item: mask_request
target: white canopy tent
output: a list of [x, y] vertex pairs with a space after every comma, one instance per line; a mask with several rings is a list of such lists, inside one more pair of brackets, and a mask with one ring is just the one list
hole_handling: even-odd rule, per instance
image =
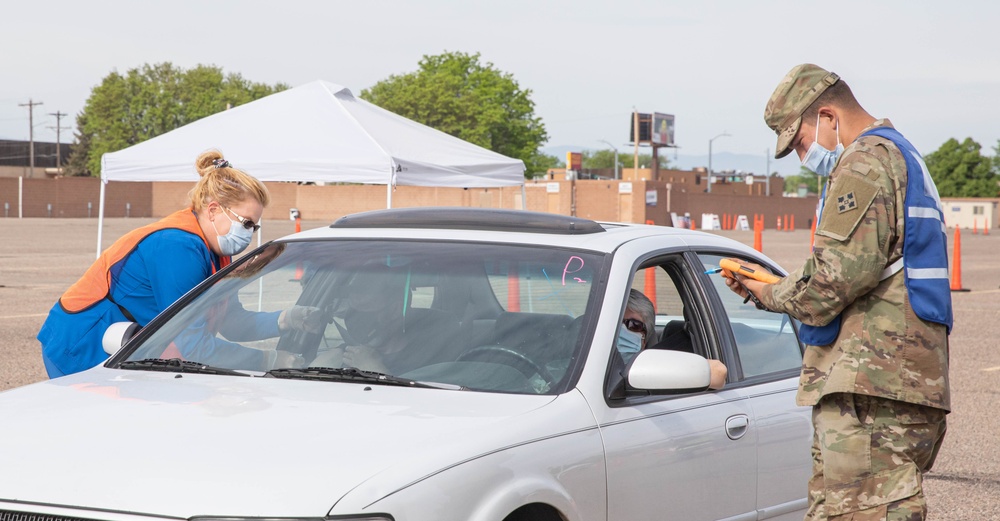
[[392, 190], [395, 185], [472, 187], [524, 186], [524, 165], [522, 161], [504, 156], [392, 113], [356, 97], [345, 87], [324, 81], [314, 81], [202, 119], [120, 151], [104, 154], [102, 164], [97, 251], [101, 250], [106, 184], [111, 181], [178, 181], [197, 182], [194, 159], [206, 149], [217, 148], [237, 167], [264, 181], [340, 182], [387, 185], [387, 207], [392, 205]]

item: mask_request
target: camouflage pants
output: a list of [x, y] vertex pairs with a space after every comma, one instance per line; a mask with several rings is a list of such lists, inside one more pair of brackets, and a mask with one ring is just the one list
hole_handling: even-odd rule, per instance
[[839, 393], [824, 396], [813, 409], [814, 438], [812, 447], [813, 475], [809, 482], [809, 509], [805, 517], [806, 521], [823, 520], [850, 521], [898, 520], [915, 521], [926, 518], [926, 505], [922, 490], [922, 474], [931, 468], [946, 431], [945, 410], [858, 394]]

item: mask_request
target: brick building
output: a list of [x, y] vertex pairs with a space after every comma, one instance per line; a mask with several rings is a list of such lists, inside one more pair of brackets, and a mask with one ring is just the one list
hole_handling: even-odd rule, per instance
[[[689, 214], [699, 222], [701, 214], [764, 216], [767, 228], [773, 228], [779, 219], [793, 219], [799, 229], [811, 225], [816, 198], [788, 198], [772, 192], [771, 196], [719, 190], [711, 194], [695, 189], [685, 180], [675, 176], [674, 181], [626, 180], [530, 180], [523, 190], [519, 187], [491, 188], [456, 188], [399, 186], [392, 195], [393, 207], [448, 206], [525, 209], [599, 220], [671, 225], [670, 213]], [[47, 179], [0, 178], [0, 217], [29, 217], [96, 218], [99, 208], [100, 180], [96, 178], [60, 177]], [[304, 219], [330, 222], [347, 214], [385, 208], [387, 189], [384, 185], [303, 185], [295, 183], [267, 182], [273, 201], [265, 213], [265, 219], [288, 219], [289, 208], [297, 208]], [[105, 217], [162, 217], [187, 204], [187, 194], [192, 184], [173, 182], [112, 182], [107, 184]]]

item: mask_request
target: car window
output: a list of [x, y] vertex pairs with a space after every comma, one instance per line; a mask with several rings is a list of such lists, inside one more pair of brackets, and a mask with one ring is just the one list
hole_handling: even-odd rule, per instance
[[[721, 359], [711, 337], [711, 326], [705, 318], [704, 305], [692, 288], [696, 284], [682, 256], [670, 255], [648, 261], [633, 273], [630, 291], [621, 297], [623, 302], [623, 313], [616, 342], [616, 349], [612, 351], [606, 390], [610, 399], [616, 400], [632, 396], [646, 401], [648, 393], [627, 389], [624, 380], [628, 363], [636, 354], [628, 339], [631, 335], [626, 330], [643, 334], [640, 349], [683, 351], [714, 359]], [[646, 322], [642, 327], [629, 320], [642, 318], [646, 313], [643, 307], [651, 309], [653, 315], [652, 324]], [[666, 399], [662, 396], [653, 399]]]
[[[750, 378], [771, 373], [800, 369], [802, 360], [802, 349], [796, 335], [797, 323], [785, 314], [757, 309], [752, 301], [744, 303], [744, 299], [733, 292], [726, 285], [722, 276], [713, 274], [708, 277], [716, 290], [726, 314], [735, 343], [744, 378]], [[699, 254], [704, 270], [716, 269], [723, 256], [712, 254]]]
[[502, 244], [490, 245], [450, 242], [372, 241], [302, 241], [274, 244], [256, 252], [187, 303], [146, 338], [129, 359], [177, 358], [234, 369], [263, 371], [294, 362], [312, 367], [351, 367], [408, 378], [500, 392], [555, 393], [570, 379], [571, 366], [581, 345], [582, 328], [596, 292], [605, 256], [589, 252]]

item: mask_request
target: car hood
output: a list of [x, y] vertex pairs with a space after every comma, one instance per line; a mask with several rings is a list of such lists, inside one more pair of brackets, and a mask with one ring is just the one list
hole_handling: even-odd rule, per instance
[[[182, 517], [198, 515], [251, 516], [323, 516], [346, 494], [363, 483], [364, 505], [448, 467], [494, 450], [553, 434], [549, 424], [562, 431], [588, 427], [594, 420], [576, 391], [562, 397], [514, 395], [341, 383], [97, 369], [0, 393], [0, 416], [5, 420], [0, 435], [0, 467], [14, 472], [0, 472], [0, 500]], [[561, 401], [570, 407], [552, 407]]]

